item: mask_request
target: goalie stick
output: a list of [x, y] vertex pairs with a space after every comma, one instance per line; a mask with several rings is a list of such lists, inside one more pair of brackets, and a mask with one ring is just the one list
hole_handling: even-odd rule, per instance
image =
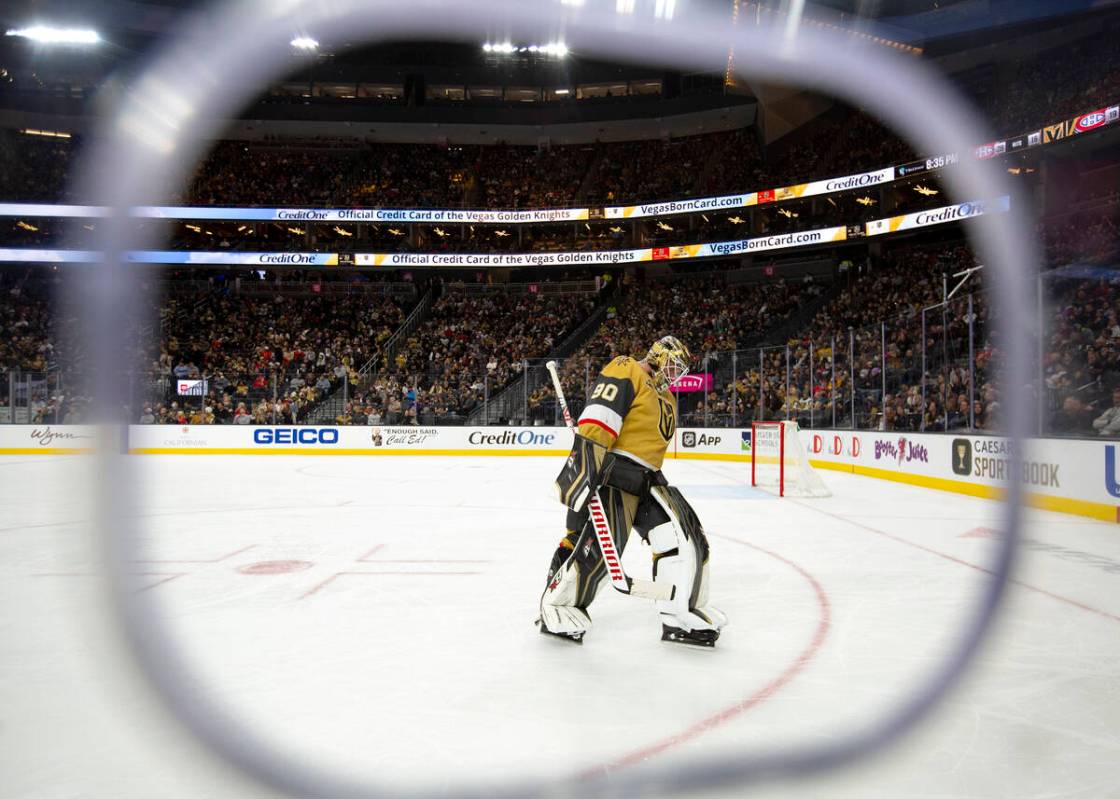
[[[672, 600], [676, 587], [628, 577], [623, 570], [618, 552], [615, 546], [597, 490], [587, 500], [589, 515], [605, 563], [612, 587], [622, 593], [637, 597], [658, 600]], [[562, 388], [555, 361], [548, 361], [546, 367], [551, 377], [566, 426], [574, 431], [576, 427], [568, 408]]]

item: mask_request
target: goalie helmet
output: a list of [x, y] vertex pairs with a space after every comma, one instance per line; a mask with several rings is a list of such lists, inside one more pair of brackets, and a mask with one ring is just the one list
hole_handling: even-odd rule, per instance
[[645, 359], [646, 363], [651, 367], [654, 382], [659, 390], [663, 390], [671, 386], [689, 372], [689, 364], [691, 356], [687, 348], [674, 336], [668, 335], [661, 338], [650, 347]]

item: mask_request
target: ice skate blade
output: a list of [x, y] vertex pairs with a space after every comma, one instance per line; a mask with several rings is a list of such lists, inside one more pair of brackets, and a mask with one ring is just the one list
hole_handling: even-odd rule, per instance
[[702, 630], [686, 631], [682, 629], [667, 626], [663, 626], [662, 636], [661, 640], [669, 642], [704, 648], [713, 648], [720, 634], [718, 630]]
[[542, 635], [563, 640], [578, 645], [582, 645], [582, 641], [584, 633], [573, 634], [557, 633], [550, 631], [539, 620], [537, 624]]

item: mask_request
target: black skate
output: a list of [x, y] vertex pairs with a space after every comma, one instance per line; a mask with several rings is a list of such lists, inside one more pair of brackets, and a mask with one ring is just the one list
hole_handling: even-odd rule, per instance
[[575, 644], [582, 645], [582, 640], [585, 633], [560, 633], [549, 631], [539, 618], [536, 623], [541, 634], [568, 641]]
[[662, 641], [668, 641], [702, 647], [713, 648], [720, 634], [719, 630], [706, 629], [689, 631], [663, 624]]

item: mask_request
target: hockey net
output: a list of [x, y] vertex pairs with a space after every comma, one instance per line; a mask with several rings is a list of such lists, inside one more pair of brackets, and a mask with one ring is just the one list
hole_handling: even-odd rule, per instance
[[828, 497], [831, 493], [809, 461], [798, 434], [799, 427], [795, 421], [752, 422], [751, 471], [751, 485], [765, 489], [776, 490], [779, 496], [812, 497]]

